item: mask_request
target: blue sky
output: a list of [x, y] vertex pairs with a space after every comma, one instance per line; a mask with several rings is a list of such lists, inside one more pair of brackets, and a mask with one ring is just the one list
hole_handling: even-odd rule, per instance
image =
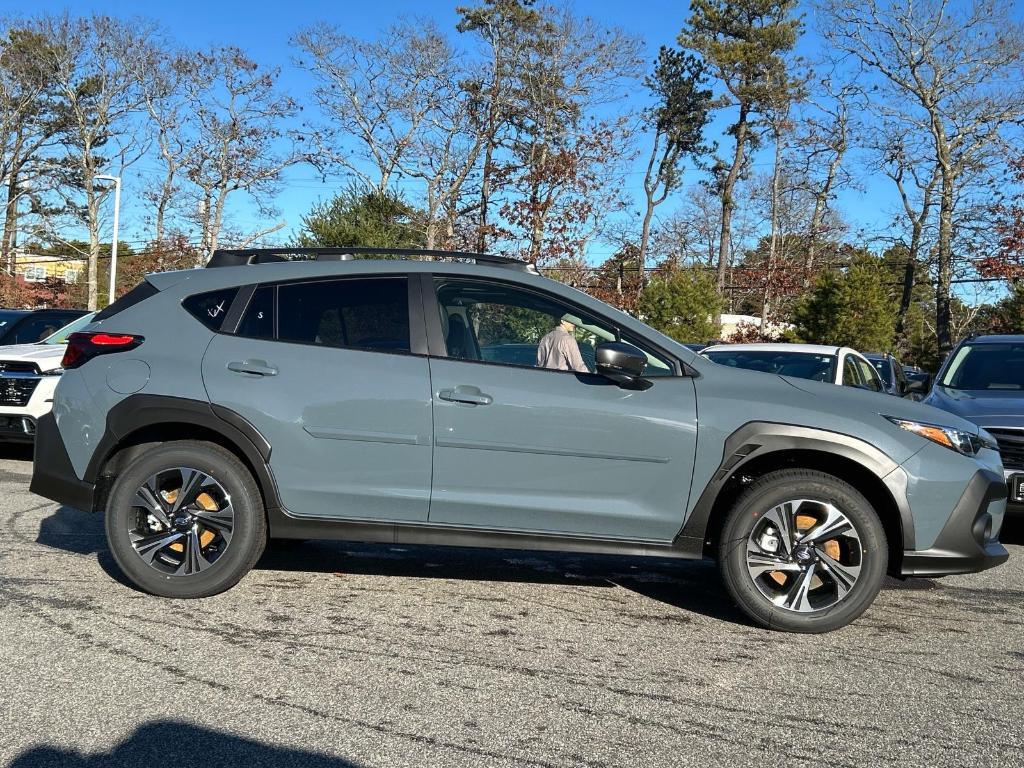
[[[82, 0], [74, 3], [58, 0], [35, 0], [29, 5], [0, 0], [4, 14], [70, 11], [81, 14], [100, 12], [127, 18], [140, 16], [156, 20], [181, 44], [192, 47], [228, 43], [239, 45], [262, 64], [282, 67], [281, 88], [301, 99], [310, 89], [309, 76], [292, 65], [289, 38], [299, 30], [319, 20], [331, 22], [352, 36], [371, 37], [402, 15], [430, 17], [455, 36], [455, 4], [473, 4], [474, 0], [381, 0], [377, 2], [328, 2], [321, 0], [252, 3], [238, 0], [175, 0], [158, 3], [122, 0]], [[684, 0], [644, 0], [630, 3], [619, 0], [591, 0], [574, 4], [575, 9], [609, 25], [619, 26], [645, 40], [650, 60], [662, 44], [672, 44], [689, 11]], [[302, 165], [288, 171], [277, 205], [288, 227], [274, 238], [285, 240], [314, 201], [329, 198], [344, 183], [337, 179], [322, 185], [313, 169]], [[886, 226], [895, 210], [895, 198], [884, 184], [873, 180], [866, 189], [843, 192], [838, 204], [855, 230], [876, 231]], [[144, 163], [125, 176], [123, 198], [124, 240], [141, 236], [141, 206], [133, 202], [133, 188], [140, 185], [139, 171], [156, 170]], [[808, 10], [807, 29], [798, 52], [813, 55], [819, 42]], [[725, 113], [712, 126], [711, 136], [727, 149], [731, 140], [720, 135], [732, 115]], [[237, 210], [239, 222], [257, 228], [262, 224], [247, 205]], [[770, 169], [769, 157], [757, 158], [758, 172]], [[627, 179], [638, 185], [640, 177], [635, 170]], [[604, 247], [589, 255], [596, 258], [606, 255]], [[673, 207], [670, 201], [658, 211], [666, 213]]]

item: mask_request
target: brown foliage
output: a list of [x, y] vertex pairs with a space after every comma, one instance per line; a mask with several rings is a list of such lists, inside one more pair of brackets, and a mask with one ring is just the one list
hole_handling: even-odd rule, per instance
[[[984, 277], [1000, 277], [1008, 279], [1018, 279], [1024, 276], [1024, 198], [1020, 197], [1010, 204], [999, 204], [993, 207], [998, 220], [996, 227], [999, 238], [999, 250], [997, 255], [980, 259], [977, 263], [978, 270]], [[1011, 162], [1013, 179], [1018, 184], [1024, 184], [1024, 154]]]

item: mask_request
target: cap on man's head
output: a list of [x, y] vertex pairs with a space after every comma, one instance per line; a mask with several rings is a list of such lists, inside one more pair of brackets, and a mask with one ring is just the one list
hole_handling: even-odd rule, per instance
[[575, 326], [580, 326], [584, 323], [580, 318], [574, 315], [569, 313], [565, 313], [561, 318], [561, 322], [567, 322]]

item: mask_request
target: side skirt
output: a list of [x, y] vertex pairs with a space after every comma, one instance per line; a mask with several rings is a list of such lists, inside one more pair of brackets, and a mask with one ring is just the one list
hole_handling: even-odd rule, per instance
[[703, 540], [680, 536], [674, 543], [644, 542], [559, 535], [471, 529], [458, 527], [426, 524], [384, 523], [297, 517], [279, 508], [268, 510], [270, 538], [283, 539], [313, 539], [376, 543], [522, 550], [693, 559], [703, 559]]

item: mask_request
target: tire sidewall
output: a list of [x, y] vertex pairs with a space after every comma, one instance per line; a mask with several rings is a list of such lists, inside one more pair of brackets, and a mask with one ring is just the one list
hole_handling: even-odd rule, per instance
[[[745, 612], [764, 627], [810, 633], [831, 631], [849, 623], [862, 614], [872, 603], [880, 590], [887, 568], [888, 546], [882, 525], [869, 502], [849, 484], [819, 472], [814, 475], [782, 471], [761, 479], [740, 497], [726, 522], [720, 545], [720, 566], [728, 591]], [[762, 516], [777, 505], [795, 499], [808, 499], [833, 504], [852, 522], [861, 540], [862, 554], [861, 572], [852, 590], [842, 601], [828, 608], [808, 614], [800, 614], [776, 606], [760, 592], [747, 570], [746, 559], [746, 545], [749, 535]]]
[[[115, 560], [128, 579], [144, 591], [167, 597], [189, 598], [207, 596], [226, 590], [238, 582], [252, 567], [265, 545], [266, 529], [264, 514], [252, 477], [246, 468], [232, 454], [213, 446], [196, 443], [159, 446], [135, 460], [117, 477], [110, 494], [105, 517], [107, 540]], [[219, 482], [231, 498], [234, 520], [231, 540], [226, 550], [209, 569], [198, 574], [183, 577], [164, 574], [143, 562], [132, 546], [128, 533], [131, 526], [132, 504], [137, 491], [153, 474], [177, 467], [191, 468], [204, 472]]]

